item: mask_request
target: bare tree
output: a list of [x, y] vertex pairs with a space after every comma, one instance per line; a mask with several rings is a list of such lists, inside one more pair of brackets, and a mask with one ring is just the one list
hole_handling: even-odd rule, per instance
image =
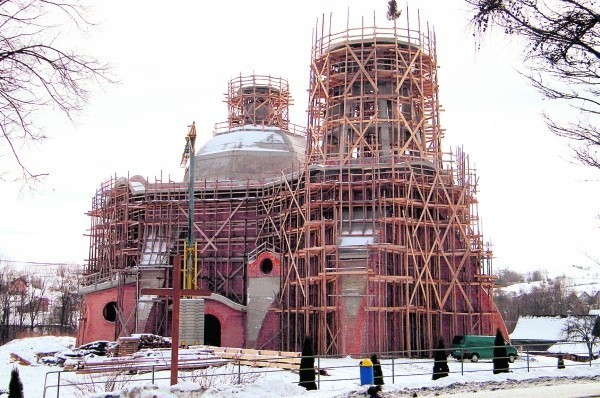
[[527, 282], [531, 282], [542, 281], [546, 279], [547, 279], [547, 272], [539, 270], [535, 270], [526, 274], [526, 278]]
[[598, 124], [600, 116], [600, 15], [596, 0], [465, 0], [473, 9], [474, 14], [472, 21], [477, 35], [481, 38], [484, 32], [495, 26], [501, 28], [508, 35], [514, 35], [525, 39], [527, 47], [525, 58], [529, 73], [526, 78], [546, 99], [559, 100], [573, 107], [573, 118], [569, 120], [560, 120], [552, 115], [546, 114], [545, 119], [550, 130], [558, 135], [575, 140], [574, 150], [576, 158], [584, 164], [600, 168], [600, 130]]
[[590, 307], [587, 300], [580, 297], [568, 288], [566, 284], [565, 277], [560, 276], [553, 279], [548, 278], [546, 282], [522, 288], [521, 292], [516, 292], [513, 290], [506, 291], [501, 288], [495, 289], [494, 296], [495, 303], [510, 331], [517, 321], [520, 316], [551, 316], [566, 315], [569, 311], [580, 314], [589, 312]]
[[57, 275], [53, 282], [51, 289], [55, 292], [55, 299], [53, 307], [55, 322], [60, 326], [62, 331], [65, 332], [75, 327], [76, 323], [78, 304], [77, 288], [78, 284], [76, 266], [61, 266], [57, 271]]
[[11, 285], [14, 278], [15, 272], [11, 267], [4, 265], [3, 266], [0, 261], [0, 343], [2, 344], [9, 340], [10, 336], [10, 323], [12, 311], [12, 298]]
[[567, 320], [563, 333], [568, 340], [585, 342], [591, 362], [593, 358], [593, 345], [600, 336], [600, 316], [572, 316]]
[[55, 2], [51, 0], [0, 0], [0, 156], [6, 156], [14, 160], [14, 169], [18, 170], [18, 174], [0, 173], [0, 179], [22, 179], [26, 181], [35, 180], [46, 174], [30, 170], [22, 156], [25, 145], [45, 139], [39, 120], [39, 112], [44, 109], [60, 109], [69, 119], [84, 107], [89, 97], [90, 83], [96, 83], [100, 80], [108, 81], [108, 66], [91, 57], [79, 54], [60, 41], [71, 28], [80, 33], [91, 25], [85, 14], [85, 9], [77, 3], [63, 2]]
[[507, 286], [519, 283], [525, 282], [524, 275], [518, 272], [506, 269], [503, 269], [498, 272], [496, 283], [497, 286]]
[[27, 296], [26, 311], [28, 315], [30, 323], [30, 330], [34, 331], [35, 323], [44, 305], [45, 296], [47, 291], [47, 279], [40, 277], [36, 277], [34, 272], [30, 270], [28, 273], [29, 285]]
[[18, 271], [11, 283], [11, 288], [10, 290], [14, 304], [15, 313], [13, 319], [13, 324], [19, 327], [15, 330], [22, 330], [27, 312], [26, 309], [27, 294], [28, 288], [27, 277], [25, 273], [21, 271]]

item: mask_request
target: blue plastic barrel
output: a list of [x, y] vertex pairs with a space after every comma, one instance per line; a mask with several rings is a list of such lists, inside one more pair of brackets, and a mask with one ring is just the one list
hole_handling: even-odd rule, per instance
[[370, 359], [364, 359], [360, 361], [360, 377], [361, 385], [373, 385], [374, 381], [373, 364]]

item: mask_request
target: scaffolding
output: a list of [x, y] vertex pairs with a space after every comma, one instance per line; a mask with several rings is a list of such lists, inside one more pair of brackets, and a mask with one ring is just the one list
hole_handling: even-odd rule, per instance
[[[354, 354], [372, 352], [399, 352], [409, 356], [422, 356], [435, 347], [439, 337], [449, 343], [456, 334], [494, 334], [499, 318], [493, 302], [492, 252], [483, 242], [477, 207], [477, 179], [465, 153], [443, 151], [434, 35], [417, 24], [417, 30], [366, 26], [333, 34], [323, 23], [314, 38], [311, 63], [305, 161], [273, 178], [216, 180], [197, 176], [194, 185], [193, 225], [198, 254], [193, 267], [197, 287], [222, 296], [241, 306], [248, 304], [248, 264], [266, 250], [281, 260], [280, 288], [271, 311], [277, 313], [280, 329], [270, 333], [284, 351], [300, 351], [304, 337], [312, 336], [317, 354]], [[152, 183], [138, 176], [107, 180], [94, 195], [91, 212], [90, 256], [82, 283], [84, 287], [116, 279], [120, 287], [128, 281], [124, 274], [136, 276], [137, 305], [146, 299], [157, 304], [145, 315], [136, 307], [135, 332], [160, 332], [169, 316], [167, 299], [140, 296], [140, 287], [169, 287], [173, 258], [183, 253], [188, 229], [188, 190], [185, 182], [162, 181], [162, 177]], [[230, 82], [226, 100], [229, 110], [228, 122], [215, 128], [215, 137], [230, 133], [250, 135], [255, 127], [303, 137], [306, 132], [288, 122], [289, 90], [286, 80], [264, 76], [238, 77]], [[132, 329], [124, 315], [117, 320], [116, 333]], [[117, 306], [125, 306], [122, 297]]]
[[[80, 283], [81, 288], [116, 286], [117, 292], [116, 308], [119, 315], [115, 323], [115, 339], [122, 333], [141, 332], [168, 333], [168, 298], [141, 296], [142, 288], [170, 287], [173, 259], [185, 252], [189, 228], [190, 191], [194, 191], [192, 221], [196, 252], [187, 273], [194, 276], [194, 281], [188, 281], [189, 285], [218, 294], [242, 306], [247, 304], [247, 264], [249, 256], [257, 252], [257, 245], [272, 241], [271, 235], [276, 232], [273, 216], [269, 212], [274, 184], [280, 184], [279, 177], [269, 181], [265, 179], [214, 180], [203, 178], [201, 169], [198, 177], [194, 180], [192, 190], [188, 189], [188, 182], [163, 181], [162, 176], [153, 182], [139, 176], [112, 178], [100, 185], [92, 201], [92, 210], [87, 213], [91, 218], [89, 259]], [[215, 125], [214, 137], [234, 131], [238, 134], [249, 135], [248, 142], [253, 142], [252, 134], [257, 128], [271, 133], [276, 131], [296, 137], [306, 137], [302, 129], [288, 122], [288, 107], [291, 101], [286, 80], [267, 76], [251, 76], [232, 79], [227, 99], [230, 116], [226, 127]], [[124, 285], [136, 283], [135, 321], [130, 321], [125, 315]], [[153, 303], [151, 313], [143, 314], [139, 304], [145, 301]], [[279, 176], [277, 170], [271, 174]]]
[[290, 95], [288, 83], [286, 79], [260, 75], [240, 76], [229, 81], [227, 97], [228, 111], [228, 128], [233, 128], [249, 124], [277, 127], [287, 131], [289, 123], [289, 106], [293, 103]]
[[456, 333], [490, 334], [494, 332], [494, 307], [492, 302], [491, 251], [482, 244], [477, 208], [475, 176], [464, 153], [442, 154], [435, 44], [431, 34], [409, 29], [362, 27], [333, 34], [322, 24], [320, 37], [314, 38], [309, 95], [309, 120], [305, 170], [293, 183], [284, 182], [287, 190], [282, 196], [282, 217], [280, 226], [283, 279], [281, 288], [282, 338], [284, 349], [299, 350], [305, 336], [313, 337], [318, 354], [340, 354], [370, 352], [402, 352], [409, 356], [426, 354], [441, 337], [448, 343]]

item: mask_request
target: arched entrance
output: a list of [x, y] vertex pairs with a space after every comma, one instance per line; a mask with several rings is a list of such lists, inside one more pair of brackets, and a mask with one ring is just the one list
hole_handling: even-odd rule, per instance
[[209, 314], [205, 314], [204, 337], [204, 344], [207, 345], [217, 346], [221, 346], [221, 325], [219, 320], [216, 316]]

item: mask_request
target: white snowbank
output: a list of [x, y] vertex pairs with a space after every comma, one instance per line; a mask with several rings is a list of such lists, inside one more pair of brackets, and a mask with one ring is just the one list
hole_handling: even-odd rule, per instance
[[1, 357], [8, 356], [12, 353], [17, 353], [20, 357], [34, 363], [37, 361], [36, 355], [38, 353], [52, 353], [66, 350], [75, 346], [76, 339], [73, 337], [64, 336], [60, 337], [52, 336], [42, 336], [42, 337], [18, 339], [13, 340], [5, 345], [0, 346], [0, 353]]

